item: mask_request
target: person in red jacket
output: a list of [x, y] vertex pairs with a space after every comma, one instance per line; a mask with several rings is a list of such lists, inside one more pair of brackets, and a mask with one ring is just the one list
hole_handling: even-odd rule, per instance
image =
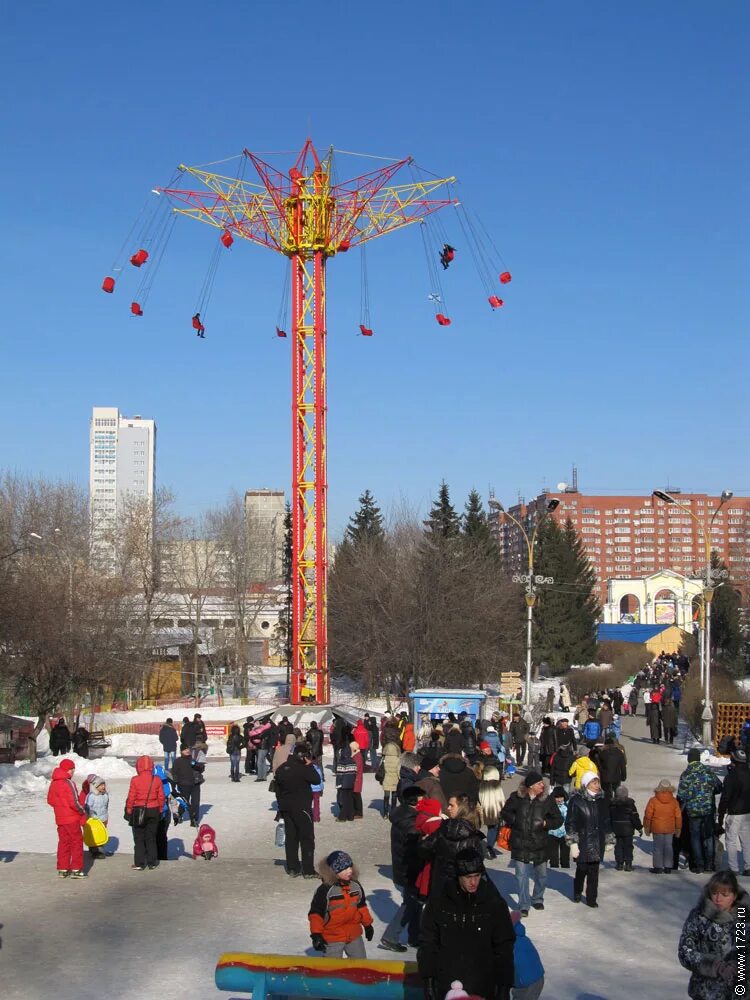
[[367, 752], [370, 744], [370, 732], [366, 727], [363, 720], [359, 720], [354, 727], [352, 734], [353, 738], [357, 743], [364, 756]]
[[75, 768], [74, 761], [65, 758], [53, 772], [47, 798], [48, 804], [53, 807], [58, 834], [57, 865], [59, 877], [83, 878], [87, 876], [83, 869], [83, 847], [82, 828], [85, 824], [87, 817], [85, 810], [79, 802], [78, 791], [72, 778]]
[[[131, 779], [125, 809], [125, 816], [132, 828], [134, 843], [134, 864], [130, 867], [134, 870], [154, 869], [159, 865], [156, 840], [159, 819], [162, 813], [165, 801], [162, 781], [152, 773], [154, 765], [151, 756], [143, 755], [136, 760], [136, 776]], [[142, 807], [145, 811], [142, 815], [143, 823], [139, 822]]]
[[355, 739], [350, 744], [353, 761], [357, 768], [353, 789], [354, 819], [363, 819], [363, 808], [362, 797], [364, 766], [364, 757], [359, 745]]

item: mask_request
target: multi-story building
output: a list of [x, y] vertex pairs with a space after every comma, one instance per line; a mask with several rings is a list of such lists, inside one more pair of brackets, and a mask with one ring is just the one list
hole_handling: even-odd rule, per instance
[[[617, 578], [643, 578], [665, 568], [690, 577], [705, 575], [705, 546], [702, 531], [692, 516], [677, 504], [670, 504], [654, 496], [590, 496], [568, 487], [562, 491], [545, 492], [529, 502], [509, 507], [508, 512], [525, 526], [533, 526], [552, 499], [560, 503], [550, 515], [562, 524], [570, 519], [582, 541], [599, 582], [599, 599], [603, 606], [607, 600], [607, 581]], [[750, 572], [750, 497], [733, 497], [723, 504], [709, 527], [713, 513], [720, 505], [721, 497], [704, 493], [683, 493], [678, 489], [667, 487], [666, 491], [691, 512], [710, 533], [711, 547], [724, 561], [729, 569], [733, 583], [747, 603]], [[526, 565], [527, 551], [521, 532], [504, 512], [490, 512], [490, 525], [499, 543], [506, 568], [514, 571]]]
[[119, 514], [127, 496], [153, 499], [155, 485], [156, 426], [154, 420], [136, 416], [131, 418], [123, 416], [116, 407], [94, 407], [90, 427], [90, 508], [93, 552], [102, 564], [112, 564], [115, 553], [113, 539]]
[[244, 501], [245, 514], [250, 540], [256, 580], [260, 581], [272, 579], [281, 579], [284, 541], [284, 523], [285, 511], [284, 492], [269, 489], [246, 490]]

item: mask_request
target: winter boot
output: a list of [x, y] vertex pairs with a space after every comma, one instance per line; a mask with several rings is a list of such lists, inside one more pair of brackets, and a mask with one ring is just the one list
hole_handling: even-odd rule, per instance
[[632, 872], [633, 870], [633, 866], [631, 862], [626, 862], [624, 865], [624, 870], [627, 872]]
[[70, 877], [74, 879], [79, 879], [89, 877], [87, 873], [81, 870], [72, 870], [70, 873]]
[[622, 871], [624, 870], [624, 866], [623, 863], [617, 863], [616, 866], [616, 870], [618, 871]]
[[58, 870], [58, 877], [61, 878], [66, 878], [70, 876], [71, 872], [68, 870]]

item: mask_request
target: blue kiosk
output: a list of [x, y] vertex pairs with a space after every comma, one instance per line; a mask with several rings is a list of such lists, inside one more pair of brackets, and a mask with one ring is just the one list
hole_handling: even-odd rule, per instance
[[440, 721], [452, 712], [457, 716], [463, 711], [475, 724], [478, 718], [482, 718], [487, 693], [474, 689], [420, 689], [409, 692], [410, 714], [416, 732], [428, 721]]

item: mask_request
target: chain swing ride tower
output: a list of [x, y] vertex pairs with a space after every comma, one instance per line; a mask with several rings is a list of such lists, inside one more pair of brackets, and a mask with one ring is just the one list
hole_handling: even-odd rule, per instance
[[[330, 702], [327, 624], [327, 531], [326, 268], [331, 257], [423, 219], [442, 208], [461, 204], [452, 197], [433, 197], [436, 191], [452, 184], [456, 179], [419, 176], [410, 157], [395, 161], [370, 172], [339, 183], [333, 177], [335, 149], [321, 160], [309, 138], [286, 173], [244, 149], [238, 176], [233, 178], [196, 167], [179, 166], [178, 182], [155, 190], [172, 210], [220, 229], [220, 242], [227, 250], [239, 237], [288, 257], [291, 282], [292, 424], [292, 622], [291, 703], [300, 704], [304, 699], [322, 704]], [[154, 270], [158, 267], [171, 226], [164, 215], [162, 224], [153, 223], [150, 232], [167, 233], [162, 245], [142, 235], [143, 246], [129, 260], [138, 269], [150, 258]], [[144, 295], [150, 291], [153, 274], [146, 276], [130, 308], [134, 316], [143, 316]], [[432, 294], [437, 321], [441, 326], [450, 325], [439, 295]], [[408, 183], [390, 183], [405, 166], [413, 168]], [[193, 316], [193, 327], [203, 336], [205, 314]], [[249, 161], [258, 179], [250, 182], [242, 176]], [[112, 293], [116, 279], [107, 276], [101, 288]], [[180, 185], [190, 177], [201, 185], [191, 190]], [[492, 309], [504, 303], [494, 295], [489, 299]], [[464, 233], [479, 248], [477, 233]], [[500, 283], [510, 281], [510, 272], [502, 272]], [[422, 230], [427, 248], [427, 229]], [[276, 328], [280, 338], [287, 332]]]

